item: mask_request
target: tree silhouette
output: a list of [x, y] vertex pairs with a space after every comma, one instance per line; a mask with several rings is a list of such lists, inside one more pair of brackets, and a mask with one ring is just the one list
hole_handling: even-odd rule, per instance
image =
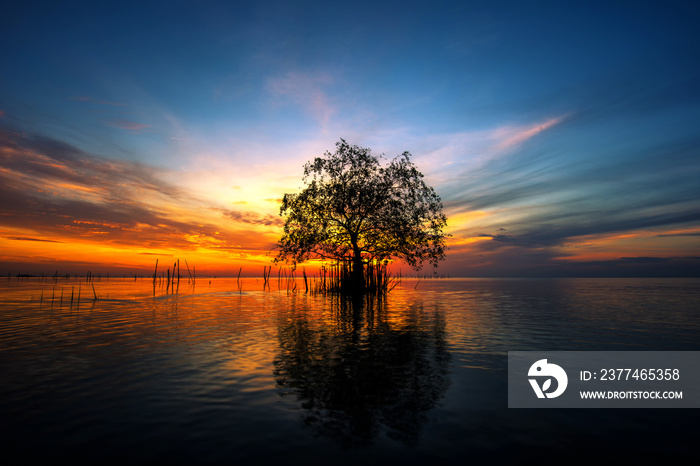
[[344, 264], [350, 272], [353, 292], [364, 288], [364, 267], [371, 264], [385, 263], [393, 259], [402, 260], [417, 271], [426, 260], [434, 266], [445, 257], [446, 217], [443, 213], [440, 197], [423, 180], [423, 176], [410, 161], [410, 152], [404, 152], [382, 167], [379, 159], [371, 154], [369, 149], [350, 145], [342, 138], [336, 145], [336, 150], [305, 164], [303, 182], [307, 185], [300, 193], [284, 195], [279, 215], [285, 217], [284, 234], [277, 245], [279, 252], [275, 260], [297, 263], [312, 259], [325, 259]]

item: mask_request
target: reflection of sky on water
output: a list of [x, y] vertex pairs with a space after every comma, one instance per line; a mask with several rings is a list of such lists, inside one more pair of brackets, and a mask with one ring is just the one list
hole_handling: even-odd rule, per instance
[[637, 447], [638, 457], [664, 453], [661, 444], [675, 455], [687, 453], [699, 414], [688, 410], [507, 410], [507, 350], [698, 350], [700, 318], [696, 313], [700, 284], [694, 279], [588, 280], [448, 280], [406, 281], [384, 301], [358, 307], [325, 296], [262, 290], [262, 282], [248, 278], [239, 289], [236, 279], [205, 281], [179, 295], [151, 297], [149, 285], [113, 279], [94, 283], [100, 301], [84, 297], [79, 309], [46, 297], [66, 282], [8, 281], [0, 282], [0, 401], [0, 415], [7, 423], [0, 441], [5, 450], [43, 459], [70, 458], [77, 447], [86, 459], [152, 459], [266, 461], [282, 457], [301, 463], [330, 456], [340, 465], [385, 461], [455, 461], [466, 457], [520, 459], [555, 450], [563, 454], [585, 443], [590, 450], [617, 454]]

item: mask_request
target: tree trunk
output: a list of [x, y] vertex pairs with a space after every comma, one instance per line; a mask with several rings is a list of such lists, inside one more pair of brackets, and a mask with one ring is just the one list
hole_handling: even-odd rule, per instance
[[354, 255], [353, 254], [352, 273], [352, 279], [351, 287], [353, 293], [363, 293], [365, 285], [364, 274], [364, 270], [363, 263], [360, 250], [356, 245], [353, 245]]

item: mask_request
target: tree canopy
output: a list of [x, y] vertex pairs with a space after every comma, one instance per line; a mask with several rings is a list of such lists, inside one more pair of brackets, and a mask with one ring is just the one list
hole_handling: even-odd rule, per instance
[[303, 180], [305, 186], [300, 193], [284, 195], [279, 215], [285, 218], [284, 233], [277, 245], [279, 251], [275, 260], [297, 263], [316, 258], [349, 263], [354, 273], [361, 276], [363, 264], [399, 259], [418, 271], [426, 260], [434, 266], [445, 257], [446, 217], [443, 213], [441, 200], [432, 187], [426, 185], [421, 174], [412, 163], [410, 152], [405, 152], [383, 165], [378, 157], [372, 155], [370, 149], [351, 145], [342, 139], [336, 143], [336, 150], [305, 164]]

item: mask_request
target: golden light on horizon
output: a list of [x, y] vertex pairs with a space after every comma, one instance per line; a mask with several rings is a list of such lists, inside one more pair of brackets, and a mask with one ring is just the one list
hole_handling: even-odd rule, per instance
[[574, 238], [559, 249], [563, 254], [555, 259], [561, 261], [578, 262], [615, 260], [624, 257], [656, 257], [661, 258], [678, 256], [689, 249], [695, 241], [694, 235], [698, 233], [698, 229], [683, 229], [660, 232], [656, 231], [642, 230], [633, 232], [609, 234], [589, 235]]

